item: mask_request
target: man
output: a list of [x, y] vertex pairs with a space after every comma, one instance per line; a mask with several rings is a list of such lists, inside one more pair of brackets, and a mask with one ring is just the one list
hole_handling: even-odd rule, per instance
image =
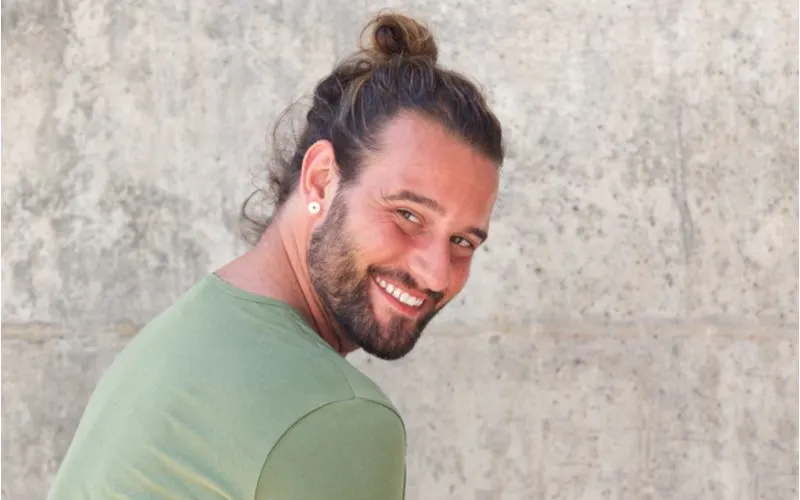
[[437, 49], [429, 32], [414, 20], [398, 15], [381, 15], [368, 25], [372, 43], [335, 68], [315, 89], [305, 128], [290, 158], [275, 167], [271, 178], [277, 205], [270, 220], [259, 225], [258, 242], [252, 250], [208, 276], [147, 325], [123, 351], [95, 390], [51, 491], [49, 499], [307, 499], [390, 500], [404, 497], [406, 438], [402, 418], [383, 392], [343, 358], [357, 348], [387, 360], [401, 358], [413, 348], [425, 326], [465, 285], [474, 251], [486, 240], [503, 154], [500, 125], [475, 87], [464, 78], [437, 66]]

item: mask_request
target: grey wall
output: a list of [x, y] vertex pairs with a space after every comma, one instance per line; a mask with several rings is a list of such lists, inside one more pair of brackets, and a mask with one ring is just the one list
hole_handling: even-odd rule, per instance
[[[797, 497], [798, 169], [797, 4], [789, 0], [668, 2], [466, 0], [401, 2], [435, 28], [445, 65], [467, 72], [485, 86], [508, 131], [509, 154], [488, 250], [478, 256], [464, 299], [438, 320], [413, 355], [392, 365], [355, 355], [351, 358], [382, 384], [405, 413], [410, 437], [409, 499], [654, 499], [787, 500]], [[137, 329], [201, 277], [245, 249], [235, 229], [238, 208], [262, 162], [265, 135], [282, 107], [303, 94], [349, 49], [370, 12], [402, 3], [250, 1], [144, 2], [15, 0], [2, 6], [2, 322], [2, 500], [43, 498], [95, 381]]]

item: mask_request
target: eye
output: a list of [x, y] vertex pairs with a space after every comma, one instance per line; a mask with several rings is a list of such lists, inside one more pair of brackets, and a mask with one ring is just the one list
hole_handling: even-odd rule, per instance
[[421, 222], [419, 218], [416, 215], [409, 211], [405, 209], [398, 209], [397, 212], [402, 217], [410, 222], [414, 223], [415, 224], [420, 224]]
[[455, 236], [450, 240], [454, 243], [459, 246], [463, 248], [470, 249], [470, 250], [475, 249], [475, 245], [469, 240], [463, 237], [459, 236]]

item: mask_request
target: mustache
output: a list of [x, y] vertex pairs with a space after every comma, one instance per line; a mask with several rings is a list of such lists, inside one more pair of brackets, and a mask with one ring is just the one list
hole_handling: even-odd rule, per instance
[[426, 294], [434, 303], [438, 303], [444, 296], [444, 292], [421, 288], [416, 280], [407, 272], [400, 270], [382, 268], [375, 266], [368, 266], [368, 273], [382, 275], [401, 283], [409, 289], [418, 290]]

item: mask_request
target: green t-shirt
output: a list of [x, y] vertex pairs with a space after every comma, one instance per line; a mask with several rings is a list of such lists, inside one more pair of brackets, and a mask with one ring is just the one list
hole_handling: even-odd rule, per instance
[[294, 310], [282, 303], [237, 289], [211, 273], [144, 328], [119, 355], [95, 389], [51, 489], [48, 500], [172, 499], [289, 500], [398, 500], [404, 498], [406, 437], [403, 421], [385, 393], [321, 339]]

